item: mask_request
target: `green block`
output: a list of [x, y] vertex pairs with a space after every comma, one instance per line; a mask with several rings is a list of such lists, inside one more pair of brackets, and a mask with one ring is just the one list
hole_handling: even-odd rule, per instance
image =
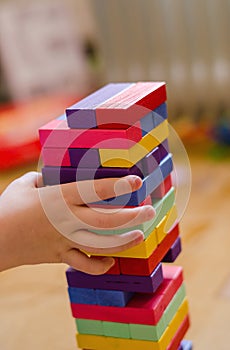
[[167, 326], [165, 322], [164, 314], [159, 321], [156, 326], [137, 324], [131, 324], [129, 325], [131, 337], [132, 339], [145, 340], [158, 341], [161, 337], [167, 327]]
[[103, 335], [103, 328], [102, 321], [95, 320], [81, 319], [75, 319], [77, 329], [78, 333], [84, 334]]
[[103, 326], [103, 332], [104, 336], [108, 336], [120, 338], [126, 338], [128, 339], [132, 337], [130, 335], [129, 324], [125, 323], [111, 322], [104, 321], [102, 322]]
[[[155, 207], [156, 213], [155, 218], [151, 220], [143, 223], [134, 227], [130, 228], [130, 230], [139, 230], [143, 231], [145, 238], [147, 238], [161, 221], [164, 217], [169, 211], [171, 209], [175, 202], [175, 189], [172, 187], [162, 199], [154, 199], [152, 202], [154, 209]], [[118, 229], [116, 230], [91, 230], [94, 232], [101, 235], [120, 234], [127, 232], [127, 229]]]
[[172, 300], [165, 310], [164, 314], [165, 316], [166, 323], [169, 324], [173, 318], [183, 301], [186, 296], [186, 293], [185, 286], [183, 283], [181, 286], [174, 296]]

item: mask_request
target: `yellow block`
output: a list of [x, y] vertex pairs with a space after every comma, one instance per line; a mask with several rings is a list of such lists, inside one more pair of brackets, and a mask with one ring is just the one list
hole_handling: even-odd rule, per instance
[[132, 147], [128, 149], [100, 149], [99, 152], [101, 165], [104, 167], [123, 167], [128, 168], [132, 166], [147, 155], [151, 151], [168, 137], [168, 123], [166, 119], [164, 122], [163, 122], [146, 135], [137, 143]]
[[169, 210], [169, 211], [166, 215], [161, 221], [156, 228], [157, 232], [157, 241], [159, 245], [162, 240], [163, 240], [168, 233], [170, 229], [176, 221], [178, 216], [177, 209], [175, 205]]
[[131, 248], [124, 250], [120, 252], [108, 254], [92, 254], [94, 255], [107, 256], [120, 257], [139, 258], [148, 258], [156, 248], [158, 244], [157, 241], [157, 232], [156, 227], [149, 236], [143, 241], [139, 244]]
[[176, 314], [161, 337], [158, 342], [130, 339], [120, 338], [101, 336], [93, 335], [77, 334], [77, 339], [78, 347], [81, 348], [97, 350], [152, 350], [165, 350], [174, 336], [176, 332], [187, 315], [188, 313], [188, 303], [186, 298], [179, 308]]

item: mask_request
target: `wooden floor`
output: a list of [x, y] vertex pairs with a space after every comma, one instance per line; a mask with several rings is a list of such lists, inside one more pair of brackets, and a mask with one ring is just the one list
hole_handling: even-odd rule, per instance
[[[192, 158], [191, 162], [193, 179], [190, 200], [181, 223], [181, 230], [183, 245], [183, 251], [176, 264], [184, 266], [184, 274], [190, 306], [190, 311], [192, 326], [186, 337], [194, 342], [194, 348], [198, 350], [229, 350], [230, 346], [228, 338], [230, 327], [230, 162], [220, 163], [214, 161]], [[70, 313], [64, 273], [66, 266], [62, 265], [45, 265], [33, 267], [23, 267], [7, 271], [0, 274], [0, 350], [72, 350], [77, 349], [74, 338], [75, 330], [74, 323]], [[14, 177], [22, 171], [18, 169], [18, 173], [7, 174], [1, 178], [1, 190]]]

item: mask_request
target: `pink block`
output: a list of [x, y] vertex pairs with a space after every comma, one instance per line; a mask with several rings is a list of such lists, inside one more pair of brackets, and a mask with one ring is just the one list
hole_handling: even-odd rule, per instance
[[60, 166], [67, 167], [71, 166], [71, 164], [68, 149], [62, 148], [43, 148], [42, 151], [42, 156], [43, 162], [45, 166]]
[[129, 126], [125, 129], [114, 130], [112, 129], [71, 129], [68, 127], [66, 119], [62, 120], [57, 119], [48, 123], [39, 129], [40, 142], [43, 147], [49, 148], [53, 147], [64, 148], [100, 148], [117, 149], [119, 144], [119, 149], [128, 149], [135, 145], [142, 138], [142, 134], [140, 122], [138, 122], [134, 125]]

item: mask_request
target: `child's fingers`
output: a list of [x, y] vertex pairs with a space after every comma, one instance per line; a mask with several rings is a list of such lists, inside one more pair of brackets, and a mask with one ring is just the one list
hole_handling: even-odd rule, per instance
[[80, 205], [94, 202], [118, 196], [138, 190], [142, 185], [142, 181], [139, 177], [134, 175], [130, 175], [122, 178], [110, 178], [93, 180], [81, 181], [74, 183], [70, 183], [61, 185], [64, 198], [68, 199], [68, 203], [69, 202], [75, 205]]
[[68, 239], [73, 241], [76, 245], [76, 247], [89, 253], [100, 254], [110, 254], [122, 251], [132, 247], [142, 242], [144, 238], [143, 232], [139, 230], [135, 230], [118, 235], [100, 235], [89, 231], [83, 230], [79, 230], [74, 232], [68, 236]]
[[115, 210], [113, 209], [99, 209], [83, 207], [78, 207], [75, 213], [76, 216], [81, 222], [82, 227], [89, 229], [103, 229], [108, 230], [115, 229], [132, 227], [154, 218], [155, 214], [155, 211], [153, 207], [149, 205], [135, 208], [124, 208]]
[[13, 181], [10, 185], [11, 187], [15, 185], [18, 186], [20, 183], [20, 186], [28, 186], [33, 188], [36, 187], [41, 187], [42, 183], [42, 174], [34, 171], [32, 171], [25, 174]]
[[103, 274], [109, 270], [112, 267], [114, 263], [114, 259], [112, 258], [107, 257], [103, 258], [99, 257], [89, 257], [85, 254], [77, 249], [71, 249], [65, 253], [64, 254], [62, 258], [63, 262], [69, 265], [74, 268], [83, 272], [95, 275]]

